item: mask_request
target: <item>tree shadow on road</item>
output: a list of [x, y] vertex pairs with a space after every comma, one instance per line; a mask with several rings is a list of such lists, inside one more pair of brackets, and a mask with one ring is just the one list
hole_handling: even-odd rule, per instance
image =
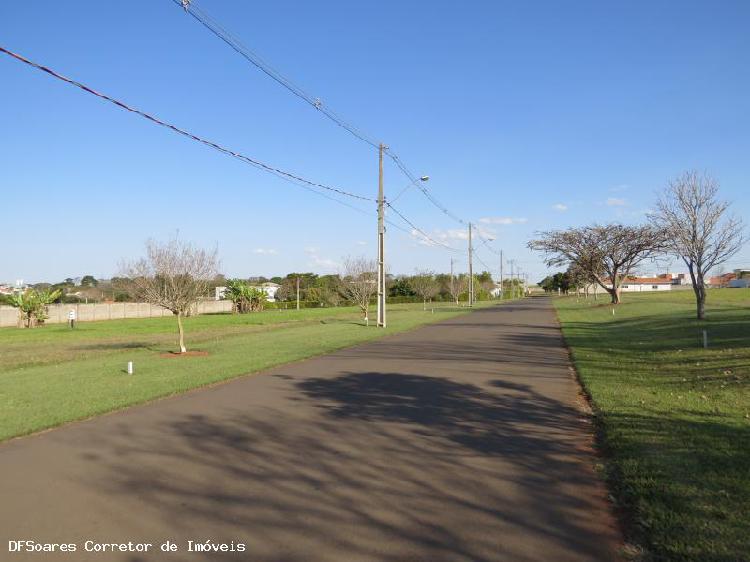
[[[245, 540], [252, 560], [452, 560], [529, 562], [544, 559], [544, 552], [557, 561], [609, 560], [613, 534], [598, 518], [602, 504], [589, 469], [590, 455], [580, 446], [580, 416], [574, 409], [540, 395], [527, 386], [498, 380], [479, 386], [428, 376], [390, 373], [352, 372], [333, 377], [274, 379], [289, 397], [283, 403], [186, 417], [135, 434], [124, 431], [107, 443], [117, 454], [97, 481], [116, 498], [127, 498], [156, 510], [175, 534]], [[606, 536], [593, 536], [592, 528]]]

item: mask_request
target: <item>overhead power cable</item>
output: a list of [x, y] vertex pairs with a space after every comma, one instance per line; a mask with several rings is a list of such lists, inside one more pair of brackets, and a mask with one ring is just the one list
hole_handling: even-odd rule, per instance
[[181, 135], [203, 144], [220, 152], [263, 170], [283, 178], [303, 187], [312, 188], [314, 192], [320, 194], [316, 189], [321, 189], [354, 199], [366, 201], [374, 201], [374, 199], [353, 193], [340, 188], [330, 186], [312, 181], [255, 159], [198, 136], [116, 99], [101, 93], [82, 83], [67, 77], [49, 68], [36, 63], [18, 54], [8, 50], [0, 46], [0, 52], [69, 84], [75, 86], [88, 93], [105, 100], [127, 111], [138, 115], [156, 124], [169, 129]]
[[[290, 92], [310, 105], [333, 122], [373, 148], [379, 148], [379, 143], [352, 124], [346, 121], [325, 105], [321, 99], [310, 94], [275, 69], [257, 54], [248, 48], [235, 36], [204, 10], [197, 6], [195, 0], [171, 0], [177, 5], [181, 7], [198, 22], [254, 66]], [[449, 209], [442, 203], [423, 185], [418, 185], [419, 189], [429, 202], [454, 221], [464, 225], [469, 224]], [[387, 155], [407, 178], [413, 183], [417, 182], [418, 177], [411, 172], [397, 154], [390, 149], [384, 149]]]
[[386, 205], [392, 210], [405, 222], [415, 231], [420, 234], [423, 238], [429, 242], [434, 245], [440, 246], [451, 251], [458, 252], [462, 252], [462, 250], [457, 249], [442, 242], [434, 239], [428, 235], [423, 230], [418, 227], [390, 203], [386, 201]]
[[477, 236], [487, 249], [494, 254], [499, 255], [501, 255], [500, 252], [495, 249], [490, 245], [489, 241], [482, 236], [479, 232], [478, 229], [476, 233]]
[[452, 212], [443, 204], [420, 182], [418, 182], [418, 177], [409, 170], [400, 158], [389, 150], [386, 150], [387, 155], [391, 158], [396, 165], [411, 182], [416, 184], [419, 189], [429, 202], [444, 214], [453, 220], [461, 224], [466, 225], [469, 223]]
[[311, 95], [284, 76], [265, 61], [256, 53], [248, 48], [217, 21], [193, 2], [189, 0], [173, 0], [173, 2], [181, 7], [198, 22], [224, 42], [237, 53], [261, 71], [292, 93], [313, 107], [333, 122], [373, 148], [378, 148], [379, 144], [353, 125], [343, 119], [324, 104], [320, 98]]
[[492, 270], [477, 254], [475, 250], [474, 252], [474, 257], [485, 267], [487, 272], [491, 272]]

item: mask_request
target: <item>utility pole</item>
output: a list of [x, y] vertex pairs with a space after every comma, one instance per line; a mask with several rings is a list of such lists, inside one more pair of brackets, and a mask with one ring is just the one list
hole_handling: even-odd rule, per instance
[[511, 299], [515, 297], [514, 273], [514, 260], [511, 259], [510, 262], [511, 271], [510, 275], [511, 287]]
[[384, 215], [384, 205], [385, 201], [384, 197], [383, 174], [383, 154], [386, 147], [380, 142], [379, 149], [379, 171], [378, 204], [378, 260], [377, 283], [377, 326], [385, 328], [386, 324], [385, 274], [385, 265], [384, 254], [385, 238]]
[[299, 312], [300, 308], [300, 280], [299, 276], [297, 276], [296, 281], [296, 308]]
[[450, 260], [450, 282], [451, 296], [453, 296], [454, 292], [454, 260], [452, 257]]
[[503, 251], [501, 248], [500, 253], [500, 295], [501, 299], [504, 299], [504, 294], [503, 273]]
[[469, 306], [472, 307], [474, 303], [474, 288], [473, 267], [473, 263], [472, 258], [473, 258], [472, 235], [472, 225], [473, 224], [469, 223], [468, 228], [468, 262], [469, 284]]

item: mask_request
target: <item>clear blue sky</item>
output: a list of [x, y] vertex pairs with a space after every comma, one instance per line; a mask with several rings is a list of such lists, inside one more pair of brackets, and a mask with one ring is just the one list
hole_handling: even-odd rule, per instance
[[[260, 2], [201, 0], [197, 3], [271, 64], [370, 135], [389, 144], [416, 174], [430, 174], [429, 189], [456, 213], [498, 236], [495, 245], [538, 280], [546, 269], [523, 245], [536, 230], [612, 220], [638, 222], [668, 179], [691, 167], [715, 174], [738, 214], [750, 215], [750, 3], [746, 2], [428, 2]], [[375, 219], [356, 213], [151, 124], [0, 55], [0, 187], [2, 191], [0, 281], [50, 281], [90, 273], [104, 277], [116, 273], [120, 260], [140, 256], [146, 238], [166, 239], [176, 234], [204, 246], [218, 245], [226, 275], [272, 275], [301, 270], [332, 272], [343, 255], [375, 254]], [[0, 5], [0, 44], [136, 106], [249, 155], [313, 179], [375, 197], [377, 186], [377, 154], [249, 65], [169, 0], [91, 1], [70, 2], [5, 2]], [[416, 266], [448, 271], [451, 252], [422, 245], [409, 235], [391, 228], [387, 245], [393, 273], [410, 273]], [[462, 229], [413, 190], [399, 199], [399, 208], [429, 233], [463, 249]], [[386, 166], [386, 192], [393, 195], [408, 182], [393, 166]], [[479, 245], [478, 256], [497, 270], [498, 258]], [[750, 265], [747, 249], [728, 266]], [[458, 256], [457, 271], [466, 267], [465, 253]]]

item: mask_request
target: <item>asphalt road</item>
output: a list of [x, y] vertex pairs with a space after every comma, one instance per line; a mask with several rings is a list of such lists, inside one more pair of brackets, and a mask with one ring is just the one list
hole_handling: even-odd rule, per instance
[[[602, 485], [594, 474], [590, 429], [579, 411], [577, 389], [552, 308], [546, 299], [538, 298], [481, 310], [409, 332], [198, 391], [0, 445], [0, 560], [141, 561], [243, 560], [262, 561], [611, 561], [620, 539]], [[8, 540], [77, 544], [75, 553], [9, 553]], [[99, 543], [154, 543], [150, 552], [83, 552], [87, 539]], [[190, 552], [188, 542], [226, 544], [236, 552], [214, 553]], [[177, 552], [160, 552], [160, 545], [168, 540], [177, 545]]]

